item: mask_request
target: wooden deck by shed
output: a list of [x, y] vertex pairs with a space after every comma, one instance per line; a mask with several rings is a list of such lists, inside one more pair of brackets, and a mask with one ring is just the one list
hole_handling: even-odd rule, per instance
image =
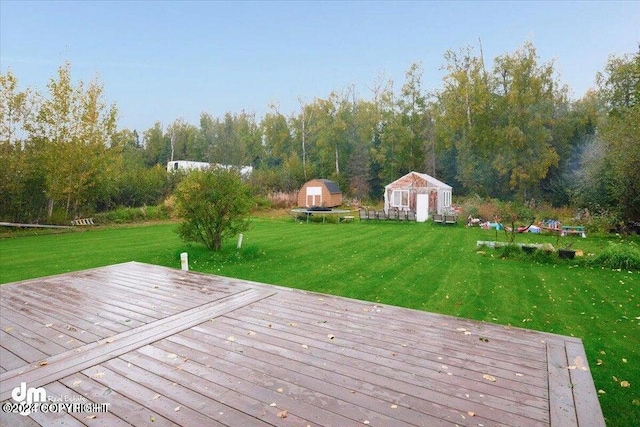
[[28, 387], [44, 387], [48, 398], [109, 404], [108, 412], [61, 414], [33, 412], [28, 416], [1, 412], [1, 425], [202, 426], [358, 426], [605, 426], [581, 340], [572, 338], [255, 283], [137, 263], [128, 263], [0, 286], [0, 402], [13, 402], [10, 392], [24, 381]]

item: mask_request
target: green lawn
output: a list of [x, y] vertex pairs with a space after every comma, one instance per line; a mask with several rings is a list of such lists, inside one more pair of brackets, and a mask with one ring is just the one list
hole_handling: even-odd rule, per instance
[[[29, 235], [18, 233], [0, 240], [0, 283], [9, 282], [133, 260], [180, 268], [179, 253], [189, 252], [191, 270], [199, 271], [327, 293], [475, 319], [579, 337], [583, 340], [596, 386], [609, 426], [640, 426], [640, 272], [617, 271], [589, 268], [574, 262], [541, 263], [501, 258], [492, 250], [477, 251], [476, 240], [494, 240], [494, 232], [460, 226], [448, 227], [433, 224], [397, 223], [300, 224], [291, 220], [257, 218], [245, 236], [242, 251], [236, 251], [235, 242], [229, 242], [221, 254], [207, 252], [202, 246], [184, 244], [174, 232], [176, 224], [160, 224], [134, 227], [96, 228], [81, 232]], [[630, 242], [619, 238], [590, 236], [586, 239], [571, 237], [562, 240], [574, 242], [573, 247], [588, 253], [599, 253], [612, 242]], [[555, 242], [554, 237], [527, 235], [516, 237], [519, 242]], [[622, 381], [630, 382], [630, 387], [621, 387]]]

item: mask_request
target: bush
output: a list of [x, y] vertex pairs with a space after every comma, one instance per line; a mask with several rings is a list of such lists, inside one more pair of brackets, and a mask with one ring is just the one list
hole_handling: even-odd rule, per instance
[[239, 173], [235, 171], [216, 168], [212, 168], [202, 171], [192, 171], [177, 186], [175, 193], [176, 212], [184, 219], [176, 231], [187, 242], [192, 241], [202, 243], [208, 248], [215, 251], [220, 250], [224, 239], [234, 236], [246, 230], [250, 223], [248, 216], [255, 203], [249, 186], [243, 182]]
[[501, 258], [513, 258], [518, 259], [523, 257], [524, 251], [518, 245], [510, 244], [497, 248], [498, 253]]
[[163, 205], [159, 205], [157, 206], [145, 206], [138, 208], [133, 208], [121, 207], [107, 212], [99, 213], [93, 216], [95, 222], [99, 224], [120, 224], [141, 222], [155, 220], [163, 220], [169, 218], [169, 210]]
[[589, 261], [589, 265], [613, 269], [636, 270], [640, 270], [640, 250], [630, 245], [620, 244], [612, 244], [599, 255]]
[[607, 233], [611, 230], [616, 229], [618, 222], [618, 218], [612, 215], [595, 215], [590, 217], [586, 223], [586, 231], [590, 233]]

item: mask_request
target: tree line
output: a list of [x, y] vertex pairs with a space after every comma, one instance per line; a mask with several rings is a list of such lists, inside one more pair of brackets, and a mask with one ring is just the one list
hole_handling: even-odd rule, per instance
[[167, 126], [159, 123], [144, 131], [117, 128], [117, 108], [105, 102], [104, 88], [97, 79], [72, 84], [70, 63], [61, 66], [43, 94], [30, 88], [22, 89], [12, 72], [0, 75], [0, 219], [17, 221], [62, 220], [118, 206], [138, 206], [157, 203], [171, 192], [177, 177], [168, 177], [165, 168], [170, 159], [254, 166], [250, 181], [256, 192], [295, 191], [307, 180], [320, 177], [337, 181], [346, 195], [363, 200], [381, 200], [384, 185], [412, 170], [425, 172], [453, 186], [455, 195], [473, 194], [505, 200], [542, 201], [557, 205], [573, 205], [611, 214], [622, 220], [640, 218], [640, 52], [612, 57], [596, 77], [597, 87], [577, 100], [569, 100], [569, 88], [561, 83], [553, 62], [541, 63], [533, 43], [527, 43], [515, 51], [495, 58], [491, 70], [472, 46], [444, 53], [445, 76], [439, 89], [423, 88], [423, 67], [416, 62], [409, 67], [399, 89], [390, 78], [379, 77], [363, 98], [353, 85], [309, 101], [299, 99], [299, 111], [286, 116], [273, 104], [262, 119], [244, 111], [217, 117], [202, 112], [198, 125], [178, 119]]

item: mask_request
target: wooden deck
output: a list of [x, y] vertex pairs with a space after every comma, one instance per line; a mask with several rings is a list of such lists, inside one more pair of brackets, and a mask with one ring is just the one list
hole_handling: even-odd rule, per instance
[[32, 413], [26, 416], [1, 412], [0, 425], [201, 426], [456, 426], [605, 426], [581, 340], [573, 338], [471, 321], [446, 316], [137, 263], [124, 264], [9, 284], [0, 287], [0, 402], [12, 403], [11, 391], [25, 381], [27, 387], [44, 387], [48, 398], [77, 402], [109, 403], [108, 413]]

